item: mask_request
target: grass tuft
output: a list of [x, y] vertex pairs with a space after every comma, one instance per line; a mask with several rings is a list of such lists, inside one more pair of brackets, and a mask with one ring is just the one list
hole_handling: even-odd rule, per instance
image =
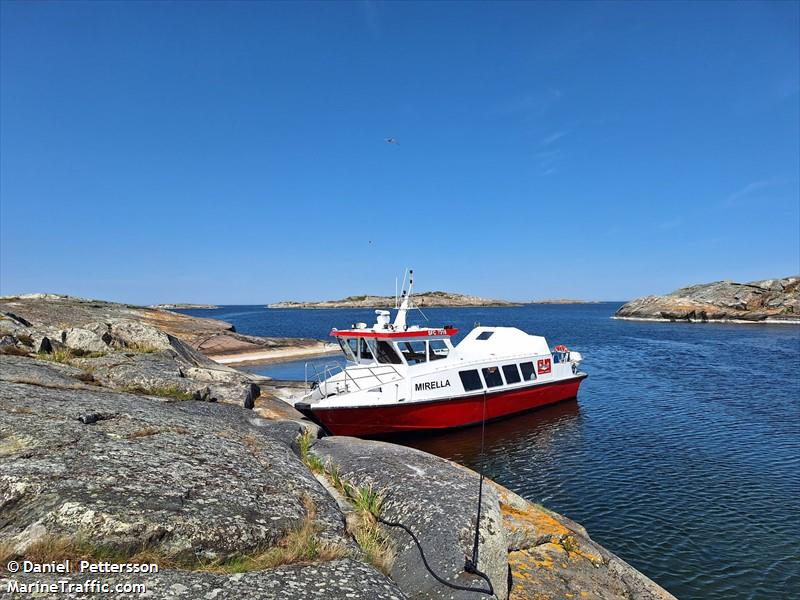
[[106, 353], [98, 352], [88, 352], [65, 347], [61, 347], [49, 352], [37, 352], [37, 358], [48, 361], [66, 364], [69, 364], [72, 359], [77, 358], [96, 358], [104, 356]]
[[26, 350], [15, 345], [10, 345], [6, 345], [0, 346], [0, 353], [2, 354], [18, 356], [26, 356], [30, 354], [30, 350]]
[[153, 386], [146, 388], [138, 384], [133, 386], [123, 386], [120, 391], [128, 393], [169, 398], [179, 401], [185, 401], [194, 399], [194, 393], [186, 391], [175, 385], [157, 386]]
[[74, 562], [81, 560], [105, 561], [121, 563], [125, 562], [134, 563], [154, 563], [163, 568], [178, 566], [173, 560], [151, 549], [139, 549], [128, 551], [106, 545], [100, 545], [88, 542], [77, 536], [65, 536], [47, 535], [32, 543], [22, 552], [15, 551], [14, 545], [9, 542], [0, 544], [0, 562], [4, 565], [11, 559], [24, 559], [36, 563], [60, 562], [68, 559]]
[[320, 474], [326, 471], [325, 465], [319, 457], [309, 450], [315, 438], [311, 430], [306, 428], [301, 435], [298, 436], [297, 440], [301, 459], [312, 472]]
[[160, 352], [162, 349], [147, 343], [129, 342], [125, 342], [124, 350], [131, 352], [142, 354], [148, 354]]
[[211, 562], [200, 562], [195, 559], [178, 559], [161, 553], [155, 548], [141, 547], [130, 551], [106, 545], [98, 545], [87, 542], [78, 537], [47, 535], [26, 548], [24, 552], [16, 552], [12, 543], [6, 542], [0, 543], [0, 564], [5, 565], [10, 559], [25, 559], [37, 563], [59, 562], [68, 559], [74, 562], [81, 560], [105, 561], [119, 563], [154, 563], [163, 568], [168, 568], [225, 573], [236, 573], [273, 568], [282, 565], [334, 560], [345, 557], [349, 552], [346, 547], [320, 540], [317, 534], [316, 515], [316, 506], [310, 496], [303, 496], [305, 514], [301, 522], [276, 545], [259, 549], [252, 553], [235, 555], [222, 560]]
[[372, 485], [356, 486], [344, 480], [339, 466], [329, 459], [325, 462], [310, 450], [314, 437], [310, 430], [306, 429], [297, 439], [301, 459], [312, 472], [325, 475], [337, 491], [343, 495], [354, 508], [354, 518], [348, 520], [348, 531], [358, 544], [365, 559], [384, 573], [388, 574], [394, 561], [396, 554], [391, 540], [384, 532], [377, 520], [380, 516], [384, 505], [385, 494], [375, 489]]
[[385, 574], [389, 574], [396, 556], [394, 547], [391, 541], [381, 528], [379, 524], [370, 513], [358, 512], [355, 519], [348, 522], [348, 531], [353, 537], [361, 549], [366, 560]]
[[7, 434], [0, 434], [0, 457], [9, 456], [16, 454], [21, 451], [29, 448], [30, 444], [29, 439], [17, 435], [13, 433], [9, 433]]
[[560, 539], [559, 543], [568, 554], [578, 552], [580, 548], [577, 542], [573, 536], [569, 535]]
[[282, 565], [334, 560], [347, 556], [347, 549], [341, 546], [323, 541], [317, 536], [316, 515], [316, 506], [310, 496], [305, 495], [303, 500], [305, 515], [301, 523], [287, 534], [276, 546], [263, 549], [247, 555], [236, 555], [225, 560], [204, 565], [201, 569], [213, 572], [236, 573], [273, 568]]
[[32, 337], [30, 335], [22, 333], [17, 333], [15, 336], [18, 341], [28, 346], [32, 346], [34, 342]]
[[363, 486], [355, 486], [348, 484], [346, 488], [347, 497], [355, 507], [357, 511], [370, 514], [376, 519], [380, 516], [385, 498], [384, 494], [375, 490], [371, 484]]
[[147, 437], [163, 433], [171, 433], [186, 434], [190, 432], [187, 428], [180, 426], [164, 428], [152, 426], [146, 426], [137, 430], [126, 436], [128, 440]]

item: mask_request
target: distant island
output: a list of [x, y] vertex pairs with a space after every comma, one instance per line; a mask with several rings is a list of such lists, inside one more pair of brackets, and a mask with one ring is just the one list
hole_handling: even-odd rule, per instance
[[792, 276], [779, 279], [769, 279], [744, 283], [721, 281], [684, 287], [664, 296], [651, 295], [635, 299], [622, 306], [613, 317], [621, 319], [708, 322], [720, 321], [741, 322], [800, 323], [800, 276]]
[[[503, 300], [482, 298], [482, 297], [439, 291], [415, 293], [412, 298], [414, 306], [423, 307], [490, 307], [518, 306], [522, 304]], [[269, 304], [267, 308], [392, 308], [395, 304], [395, 296], [359, 295], [361, 296], [351, 296], [338, 300], [333, 300], [314, 302], [305, 302], [287, 301]]]
[[167, 309], [165, 310], [174, 309], [216, 309], [221, 307], [211, 304], [180, 303], [176, 303], [174, 304], [161, 304], [149, 305], [149, 308], [158, 309]]
[[569, 304], [595, 304], [600, 303], [600, 301], [592, 300], [564, 299], [543, 299], [541, 300], [532, 300], [529, 304], [550, 304], [554, 305]]

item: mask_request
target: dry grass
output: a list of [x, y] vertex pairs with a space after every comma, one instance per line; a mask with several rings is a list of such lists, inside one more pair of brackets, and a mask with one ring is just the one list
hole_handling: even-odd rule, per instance
[[[384, 493], [375, 490], [372, 485], [356, 486], [342, 481], [337, 467], [332, 471], [337, 474], [330, 477], [333, 484], [344, 494], [355, 510], [356, 518], [348, 523], [348, 531], [355, 539], [362, 551], [366, 560], [385, 574], [389, 574], [396, 555], [393, 544], [380, 526], [378, 519], [381, 514], [385, 499]], [[337, 486], [336, 480], [340, 482]]]
[[32, 346], [34, 342], [33, 339], [30, 335], [22, 333], [17, 333], [15, 336], [17, 340], [26, 345], [31, 346]]
[[273, 568], [282, 565], [330, 561], [345, 557], [348, 553], [347, 547], [320, 540], [317, 534], [316, 515], [316, 505], [308, 495], [303, 500], [305, 515], [297, 527], [293, 529], [275, 546], [263, 548], [247, 554], [241, 554], [210, 563], [193, 560], [182, 560], [162, 554], [156, 548], [140, 548], [133, 551], [127, 551], [112, 547], [92, 544], [75, 537], [48, 535], [32, 544], [22, 553], [15, 552], [11, 542], [0, 542], [0, 564], [5, 565], [9, 559], [25, 559], [37, 563], [44, 563], [69, 559], [75, 562], [82, 560], [141, 563], [154, 563], [163, 568], [171, 568], [222, 573], [236, 573]]
[[263, 449], [263, 444], [259, 437], [252, 433], [248, 433], [242, 436], [242, 442], [253, 454], [260, 453]]
[[395, 549], [391, 541], [381, 528], [379, 524], [371, 514], [359, 510], [355, 519], [348, 521], [348, 530], [360, 547], [366, 560], [385, 574], [389, 573], [396, 557]]
[[31, 351], [24, 348], [21, 348], [15, 345], [4, 345], [0, 347], [0, 353], [8, 355], [21, 356], [25, 356], [29, 355]]
[[82, 382], [96, 385], [100, 385], [94, 377], [90, 371], [85, 371], [75, 376], [75, 378]]
[[277, 546], [266, 548], [247, 555], [238, 555], [219, 562], [203, 565], [200, 570], [215, 572], [234, 573], [268, 569], [283, 565], [335, 560], [347, 556], [347, 549], [338, 545], [322, 541], [317, 537], [316, 514], [316, 506], [310, 496], [305, 496], [303, 500], [305, 515], [301, 523], [284, 537]]
[[187, 428], [179, 426], [175, 427], [163, 428], [151, 426], [146, 426], [137, 430], [126, 436], [128, 440], [152, 436], [163, 433], [169, 433], [186, 434], [190, 432]]
[[96, 358], [104, 356], [106, 353], [98, 352], [89, 352], [73, 349], [66, 347], [59, 347], [50, 352], [41, 352], [37, 353], [37, 358], [44, 360], [66, 364], [70, 364], [70, 360], [77, 358]]
[[0, 457], [13, 455], [30, 447], [28, 439], [20, 437], [12, 433], [8, 434], [0, 434]]
[[68, 536], [46, 535], [27, 547], [24, 552], [15, 552], [13, 543], [7, 542], [0, 543], [0, 564], [5, 565], [9, 559], [24, 559], [36, 563], [60, 562], [68, 559], [74, 562], [81, 560], [140, 563], [154, 563], [163, 568], [178, 566], [175, 561], [150, 549], [141, 549], [134, 551], [126, 551], [107, 546], [93, 544], [74, 536]]
[[14, 549], [14, 545], [7, 541], [2, 541], [4, 542], [0, 542], [0, 567], [4, 568], [8, 561], [15, 556]]
[[354, 508], [354, 519], [348, 519], [348, 531], [358, 544], [366, 560], [384, 573], [388, 574], [396, 556], [392, 542], [384, 532], [377, 520], [382, 512], [386, 494], [375, 489], [372, 485], [356, 486], [344, 480], [339, 466], [329, 459], [326, 463], [309, 449], [314, 439], [310, 430], [305, 430], [297, 439], [301, 459], [313, 472], [325, 475], [337, 491], [343, 495]]
[[128, 393], [169, 398], [180, 401], [190, 400], [194, 399], [194, 393], [185, 391], [176, 385], [158, 386], [154, 386], [147, 388], [137, 385], [132, 386], [123, 386], [120, 391]]
[[126, 342], [124, 348], [125, 351], [143, 354], [157, 353], [162, 349], [149, 344], [144, 343], [130, 342]]

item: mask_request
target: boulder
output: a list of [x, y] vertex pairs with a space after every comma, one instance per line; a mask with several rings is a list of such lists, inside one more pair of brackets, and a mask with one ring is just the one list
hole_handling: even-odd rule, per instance
[[188, 377], [186, 373], [194, 373], [189, 366], [170, 351], [140, 353], [128, 352], [114, 352], [98, 358], [78, 358], [71, 361], [76, 365], [90, 372], [99, 383], [118, 390], [157, 396], [173, 397], [179, 399], [190, 397], [198, 400], [233, 404], [251, 409], [260, 392], [259, 386], [251, 382], [242, 374], [230, 378], [231, 383], [207, 383], [205, 379], [198, 380]]
[[108, 344], [100, 335], [90, 330], [81, 328], [70, 328], [62, 332], [61, 337], [61, 342], [68, 348], [85, 353], [104, 353], [110, 350]]
[[0, 381], [8, 383], [22, 383], [53, 388], [86, 389], [92, 389], [93, 379], [84, 371], [78, 368], [63, 364], [34, 359], [28, 357], [0, 355]]
[[113, 319], [108, 322], [108, 326], [109, 332], [115, 342], [123, 347], [144, 348], [152, 351], [165, 350], [171, 350], [172, 348], [169, 337], [165, 333], [154, 327], [133, 319]]
[[[441, 458], [410, 448], [387, 443], [339, 436], [320, 439], [312, 447], [312, 451], [323, 459], [339, 466], [343, 480], [357, 486], [370, 485], [384, 493], [386, 498], [382, 516], [388, 521], [399, 522], [410, 528], [422, 543], [428, 563], [439, 576], [454, 584], [486, 589], [486, 583], [474, 574], [465, 573], [465, 558], [472, 555], [478, 496], [478, 474]], [[389, 575], [409, 598], [427, 598], [469, 599], [486, 598], [484, 594], [454, 590], [439, 583], [426, 570], [418, 549], [409, 535], [400, 528], [386, 527], [398, 553]], [[487, 483], [484, 487], [480, 528], [480, 551], [478, 568], [489, 576], [497, 598], [506, 598], [508, 573], [507, 542], [496, 491]]]

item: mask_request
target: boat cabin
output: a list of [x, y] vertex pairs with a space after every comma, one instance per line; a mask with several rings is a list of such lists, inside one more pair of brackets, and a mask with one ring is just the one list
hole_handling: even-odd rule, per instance
[[395, 331], [388, 327], [384, 329], [373, 328], [369, 329], [361, 322], [346, 330], [332, 330], [331, 335], [336, 338], [347, 360], [356, 364], [369, 364], [416, 365], [447, 358], [454, 347], [450, 338], [458, 332], [457, 328], [447, 327], [439, 329], [412, 327], [402, 331]]

